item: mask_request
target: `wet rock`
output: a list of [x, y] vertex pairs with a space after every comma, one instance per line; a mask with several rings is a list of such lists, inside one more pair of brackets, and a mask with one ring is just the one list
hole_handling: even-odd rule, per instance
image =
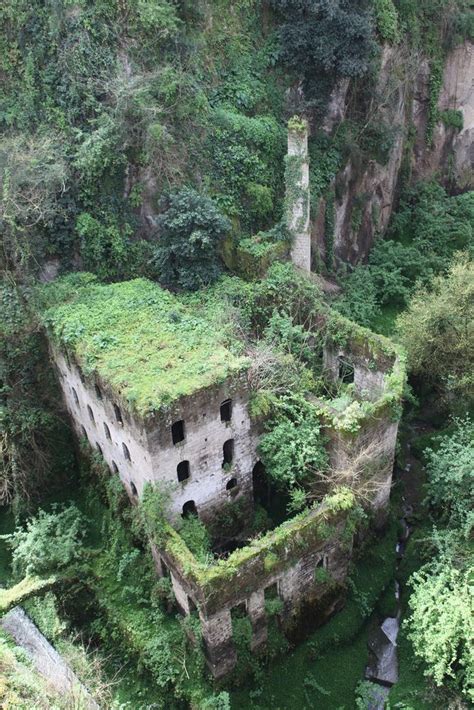
[[383, 623], [381, 627], [377, 628], [369, 640], [370, 658], [365, 674], [366, 678], [387, 686], [391, 686], [398, 681], [398, 661], [397, 654], [396, 639], [398, 632], [399, 622], [397, 618], [389, 617]]

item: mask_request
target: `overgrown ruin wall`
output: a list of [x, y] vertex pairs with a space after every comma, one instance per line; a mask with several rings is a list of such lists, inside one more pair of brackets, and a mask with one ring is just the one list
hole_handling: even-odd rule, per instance
[[[203, 520], [209, 519], [223, 504], [232, 500], [246, 499], [252, 507], [252, 470], [256, 460], [256, 437], [252, 429], [247, 407], [248, 395], [245, 378], [235, 378], [218, 387], [202, 390], [191, 396], [184, 398], [162, 415], [143, 423], [128, 412], [107, 389], [106, 384], [87, 379], [75, 363], [69, 362], [59, 350], [53, 350], [53, 357], [58, 371], [65, 402], [78, 436], [87, 438], [91, 446], [100, 452], [112, 472], [119, 475], [132, 499], [140, 496], [147, 482], [161, 484], [171, 495], [170, 516], [174, 519], [180, 516], [186, 503], [192, 500]], [[171, 429], [173, 422], [184, 421], [184, 439], [173, 445]], [[221, 421], [220, 405], [231, 399], [231, 421]], [[182, 462], [189, 462], [189, 475], [183, 482], [178, 482], [178, 465]], [[223, 466], [224, 443], [232, 440], [232, 462]], [[116, 406], [120, 409], [119, 421]]]

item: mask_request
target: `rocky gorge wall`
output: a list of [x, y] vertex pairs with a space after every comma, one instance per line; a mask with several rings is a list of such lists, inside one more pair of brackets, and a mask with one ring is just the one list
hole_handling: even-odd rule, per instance
[[[357, 263], [365, 259], [377, 235], [384, 233], [397, 202], [401, 180], [405, 182], [438, 178], [451, 193], [474, 188], [474, 44], [466, 41], [448, 52], [441, 71], [439, 93], [433, 113], [433, 65], [421, 54], [412, 52], [404, 45], [385, 45], [382, 51], [380, 67], [367, 112], [367, 122], [362, 131], [369, 125], [385, 126], [390, 134], [391, 145], [383, 163], [374, 158], [361, 155], [350, 156], [331, 185], [334, 197], [333, 235], [327, 235], [326, 198], [321, 198], [312, 221], [312, 243], [322, 260], [326, 259], [327, 243], [331, 242], [336, 262]], [[339, 82], [333, 91], [323, 126], [324, 132], [334, 134], [341, 121], [350, 117], [350, 105], [357, 101], [357, 95], [351, 95], [349, 81]], [[458, 121], [462, 114], [462, 128], [456, 127], [449, 119], [457, 113]]]

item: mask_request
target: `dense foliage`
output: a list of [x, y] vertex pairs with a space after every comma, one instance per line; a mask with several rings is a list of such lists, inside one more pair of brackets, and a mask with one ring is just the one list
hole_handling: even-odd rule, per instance
[[422, 183], [406, 192], [399, 210], [394, 217], [387, 238], [376, 242], [369, 256], [368, 264], [357, 266], [352, 273], [343, 279], [344, 297], [335, 305], [345, 314], [368, 326], [373, 326], [383, 307], [388, 305], [403, 308], [417, 285], [428, 285], [434, 276], [447, 270], [455, 252], [459, 250], [472, 250], [474, 242], [474, 193], [470, 192], [456, 196], [449, 196], [440, 185], [433, 183]]
[[12, 567], [15, 577], [42, 575], [58, 571], [79, 560], [83, 551], [81, 545], [81, 541], [85, 533], [85, 521], [75, 505], [71, 505], [61, 510], [56, 505], [50, 513], [41, 509], [36, 516], [28, 520], [25, 529], [19, 528], [7, 539], [13, 551]]
[[413, 574], [410, 581], [413, 591], [409, 601], [411, 615], [407, 622], [415, 653], [423, 659], [426, 665], [426, 674], [439, 686], [446, 685], [460, 692], [466, 700], [474, 700], [474, 649], [472, 641], [474, 634], [474, 600], [472, 592], [472, 575], [474, 571], [474, 555], [472, 544], [474, 489], [474, 427], [470, 418], [454, 421], [454, 432], [446, 434], [436, 441], [437, 446], [426, 451], [427, 463], [427, 491], [434, 524], [430, 540], [424, 542], [430, 547], [431, 559], [421, 569]]
[[220, 214], [210, 199], [202, 196], [190, 189], [184, 189], [177, 193], [170, 195], [167, 207], [158, 219], [160, 237], [154, 258], [160, 279], [166, 286], [194, 289], [207, 285], [218, 277], [222, 269], [219, 254], [220, 244], [230, 229], [230, 222]]
[[446, 276], [436, 276], [428, 287], [423, 287], [416, 291], [406, 311], [398, 317], [398, 327], [401, 340], [407, 351], [412, 372], [422, 376], [436, 387], [453, 406], [460, 402], [462, 408], [468, 408], [473, 389], [474, 355], [473, 347], [474, 339], [472, 314], [474, 305], [474, 264], [465, 257], [455, 261]]

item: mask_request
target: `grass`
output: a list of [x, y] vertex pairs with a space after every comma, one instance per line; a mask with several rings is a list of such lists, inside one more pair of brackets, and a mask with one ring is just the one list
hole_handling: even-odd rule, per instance
[[146, 415], [162, 409], [182, 397], [222, 382], [247, 367], [248, 359], [233, 354], [225, 345], [225, 330], [212, 325], [212, 318], [206, 318], [184, 304], [174, 295], [145, 279], [105, 285], [97, 283], [90, 275], [74, 274], [44, 288], [42, 296], [48, 306], [43, 319], [56, 341], [73, 353], [86, 374], [95, 374], [140, 415]]

